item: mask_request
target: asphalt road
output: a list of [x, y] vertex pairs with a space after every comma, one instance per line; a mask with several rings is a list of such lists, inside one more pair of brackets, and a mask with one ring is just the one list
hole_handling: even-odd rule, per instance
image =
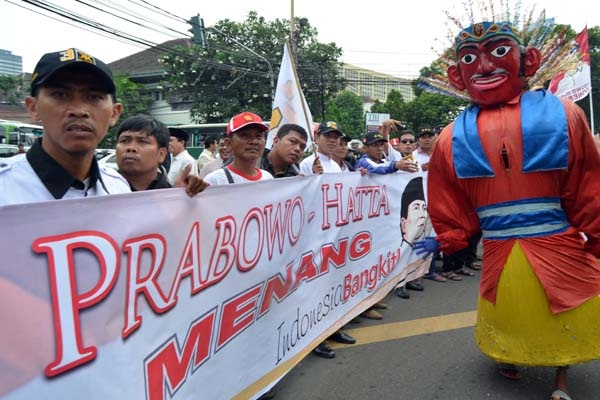
[[[275, 399], [313, 400], [405, 399], [485, 399], [522, 400], [549, 399], [553, 388], [554, 368], [521, 368], [524, 377], [518, 381], [511, 381], [498, 374], [494, 363], [480, 352], [474, 343], [474, 329], [479, 273], [474, 277], [464, 277], [464, 281], [439, 283], [424, 279], [425, 292], [411, 292], [411, 299], [405, 301], [392, 293], [383, 301], [390, 307], [380, 312], [385, 316], [380, 322], [362, 318], [359, 324], [347, 324], [345, 331], [357, 338], [358, 344], [351, 346], [340, 345], [335, 347], [336, 359], [325, 359], [309, 355], [275, 386]], [[570, 367], [569, 372], [570, 393], [573, 400], [600, 400], [600, 361]]]

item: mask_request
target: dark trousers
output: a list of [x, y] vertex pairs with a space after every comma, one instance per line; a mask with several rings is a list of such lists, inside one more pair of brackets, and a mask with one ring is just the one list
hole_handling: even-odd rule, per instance
[[444, 254], [443, 260], [442, 271], [444, 272], [457, 271], [461, 269], [469, 263], [475, 261], [477, 256], [477, 247], [482, 235], [479, 233], [469, 238], [469, 246], [466, 248], [451, 255]]

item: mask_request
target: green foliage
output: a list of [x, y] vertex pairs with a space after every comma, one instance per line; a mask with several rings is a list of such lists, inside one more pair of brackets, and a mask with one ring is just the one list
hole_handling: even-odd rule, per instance
[[[243, 111], [252, 111], [267, 119], [271, 117], [272, 97], [279, 69], [285, 39], [289, 26], [289, 21], [277, 19], [273, 21], [267, 21], [252, 11], [241, 24], [227, 19], [217, 22], [213, 29], [206, 28], [207, 47], [194, 46], [177, 48], [178, 56], [164, 56], [162, 61], [166, 71], [165, 86], [171, 88], [171, 96], [179, 101], [192, 103], [191, 115], [194, 121], [200, 123], [225, 122], [233, 115]], [[323, 109], [326, 102], [341, 89], [336, 62], [341, 55], [341, 49], [332, 44], [317, 43], [317, 31], [306, 23], [298, 32], [298, 71], [300, 80], [303, 84], [311, 112], [317, 116], [317, 110]], [[271, 76], [269, 65], [273, 70]]]
[[117, 102], [123, 103], [123, 111], [118, 122], [114, 127], [110, 129], [109, 134], [107, 134], [99, 147], [104, 148], [115, 148], [116, 131], [119, 123], [129, 117], [139, 114], [148, 114], [152, 103], [152, 99], [145, 89], [143, 84], [139, 84], [131, 81], [127, 75], [119, 74], [115, 74], [114, 80], [117, 90]]
[[23, 85], [23, 81], [21, 76], [15, 75], [0, 75], [0, 91], [2, 94], [2, 101], [8, 104], [17, 105], [21, 103], [25, 95]]
[[400, 120], [406, 122], [409, 128], [415, 130], [425, 127], [432, 127], [439, 124], [446, 124], [454, 120], [467, 104], [464, 102], [455, 98], [438, 94], [425, 92], [423, 91], [414, 100], [403, 105]]
[[326, 119], [337, 122], [342, 131], [353, 138], [363, 138], [365, 127], [365, 114], [362, 105], [362, 101], [360, 97], [348, 91], [342, 91], [335, 97], [329, 105], [326, 112]]
[[386, 99], [385, 106], [387, 110], [386, 112], [390, 114], [390, 118], [398, 120], [405, 121], [406, 118], [404, 117], [403, 108], [405, 104], [402, 94], [398, 90], [392, 89], [389, 93]]
[[375, 101], [371, 107], [370, 110], [371, 113], [388, 113], [387, 108], [385, 105], [378, 100], [375, 100]]

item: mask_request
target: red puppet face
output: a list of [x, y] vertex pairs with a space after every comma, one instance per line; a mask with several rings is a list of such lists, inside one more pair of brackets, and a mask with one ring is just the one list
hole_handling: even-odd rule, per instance
[[475, 103], [484, 106], [490, 106], [505, 103], [518, 95], [525, 85], [525, 77], [522, 73], [521, 64], [525, 58], [525, 49], [521, 49], [518, 43], [510, 37], [504, 36], [495, 36], [482, 42], [466, 43], [458, 49], [457, 57], [458, 61], [457, 70], [463, 85]]

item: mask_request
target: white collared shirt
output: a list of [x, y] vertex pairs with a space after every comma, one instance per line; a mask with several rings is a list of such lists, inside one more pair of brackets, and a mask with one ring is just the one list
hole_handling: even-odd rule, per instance
[[196, 160], [189, 154], [187, 150], [184, 150], [176, 156], [173, 156], [168, 175], [168, 180], [170, 184], [173, 184], [175, 180], [180, 173], [188, 164], [192, 164], [192, 168], [189, 175], [197, 175]]
[[[319, 152], [317, 153], [320, 159], [321, 164], [325, 173], [337, 173], [342, 172], [341, 168], [338, 163], [326, 155]], [[302, 174], [306, 176], [313, 175], [312, 167], [315, 160], [315, 154], [312, 155], [304, 159], [300, 164], [300, 170]]]

